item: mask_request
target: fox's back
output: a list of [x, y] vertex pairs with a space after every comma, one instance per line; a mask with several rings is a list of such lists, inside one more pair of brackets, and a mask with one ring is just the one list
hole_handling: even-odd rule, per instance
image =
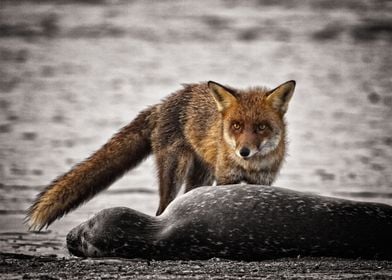
[[157, 106], [155, 126], [154, 127], [154, 133], [156, 137], [153, 137], [153, 141], [158, 148], [163, 148], [167, 145], [172, 145], [173, 143], [177, 145], [184, 145], [191, 149], [193, 143], [201, 141], [211, 134], [210, 131], [212, 127], [216, 126], [220, 119], [214, 100], [209, 91], [207, 83], [201, 83], [197, 84], [187, 84], [180, 90], [172, 94], [165, 99]]

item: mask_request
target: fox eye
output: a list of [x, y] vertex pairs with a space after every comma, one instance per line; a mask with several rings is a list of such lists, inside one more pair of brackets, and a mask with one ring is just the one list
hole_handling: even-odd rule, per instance
[[235, 123], [232, 123], [232, 128], [235, 130], [240, 130], [241, 128], [241, 124], [237, 122], [233, 122]]
[[259, 124], [258, 126], [258, 130], [260, 131], [264, 131], [267, 127], [267, 125], [262, 123], [263, 124]]

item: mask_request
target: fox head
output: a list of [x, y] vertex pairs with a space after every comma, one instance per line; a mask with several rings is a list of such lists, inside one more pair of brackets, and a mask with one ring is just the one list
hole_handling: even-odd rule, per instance
[[284, 115], [287, 110], [289, 102], [293, 94], [295, 86], [295, 81], [289, 81], [284, 83], [272, 90], [268, 90], [263, 88], [255, 88], [244, 91], [240, 91], [225, 87], [217, 83], [210, 81], [208, 84], [209, 90], [213, 97], [216, 103], [218, 111], [221, 113], [223, 125], [223, 136], [224, 140], [240, 159], [248, 160], [257, 155], [264, 156], [277, 149], [281, 141], [284, 141], [285, 128], [284, 119]]

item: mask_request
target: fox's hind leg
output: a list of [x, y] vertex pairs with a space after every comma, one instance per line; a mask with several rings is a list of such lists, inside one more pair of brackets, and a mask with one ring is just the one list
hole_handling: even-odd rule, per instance
[[195, 188], [202, 186], [212, 185], [214, 181], [214, 178], [212, 170], [208, 165], [203, 162], [195, 155], [193, 158], [189, 168], [186, 180], [185, 188], [185, 192], [187, 192]]
[[157, 163], [159, 176], [159, 190], [160, 200], [159, 207], [155, 215], [160, 215], [164, 211], [167, 206], [176, 196], [181, 187], [184, 182], [186, 174], [187, 174], [192, 156], [188, 149], [182, 146], [172, 146], [164, 151], [160, 151], [156, 156]]

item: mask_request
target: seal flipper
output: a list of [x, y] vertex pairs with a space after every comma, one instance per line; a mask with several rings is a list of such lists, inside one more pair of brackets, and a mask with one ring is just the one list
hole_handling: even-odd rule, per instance
[[142, 258], [151, 259], [154, 255], [154, 242], [156, 233], [159, 228], [159, 222], [156, 218], [125, 207], [117, 207], [102, 210], [89, 220], [81, 224], [70, 231], [67, 236], [67, 247], [71, 254], [81, 257], [113, 257]]

